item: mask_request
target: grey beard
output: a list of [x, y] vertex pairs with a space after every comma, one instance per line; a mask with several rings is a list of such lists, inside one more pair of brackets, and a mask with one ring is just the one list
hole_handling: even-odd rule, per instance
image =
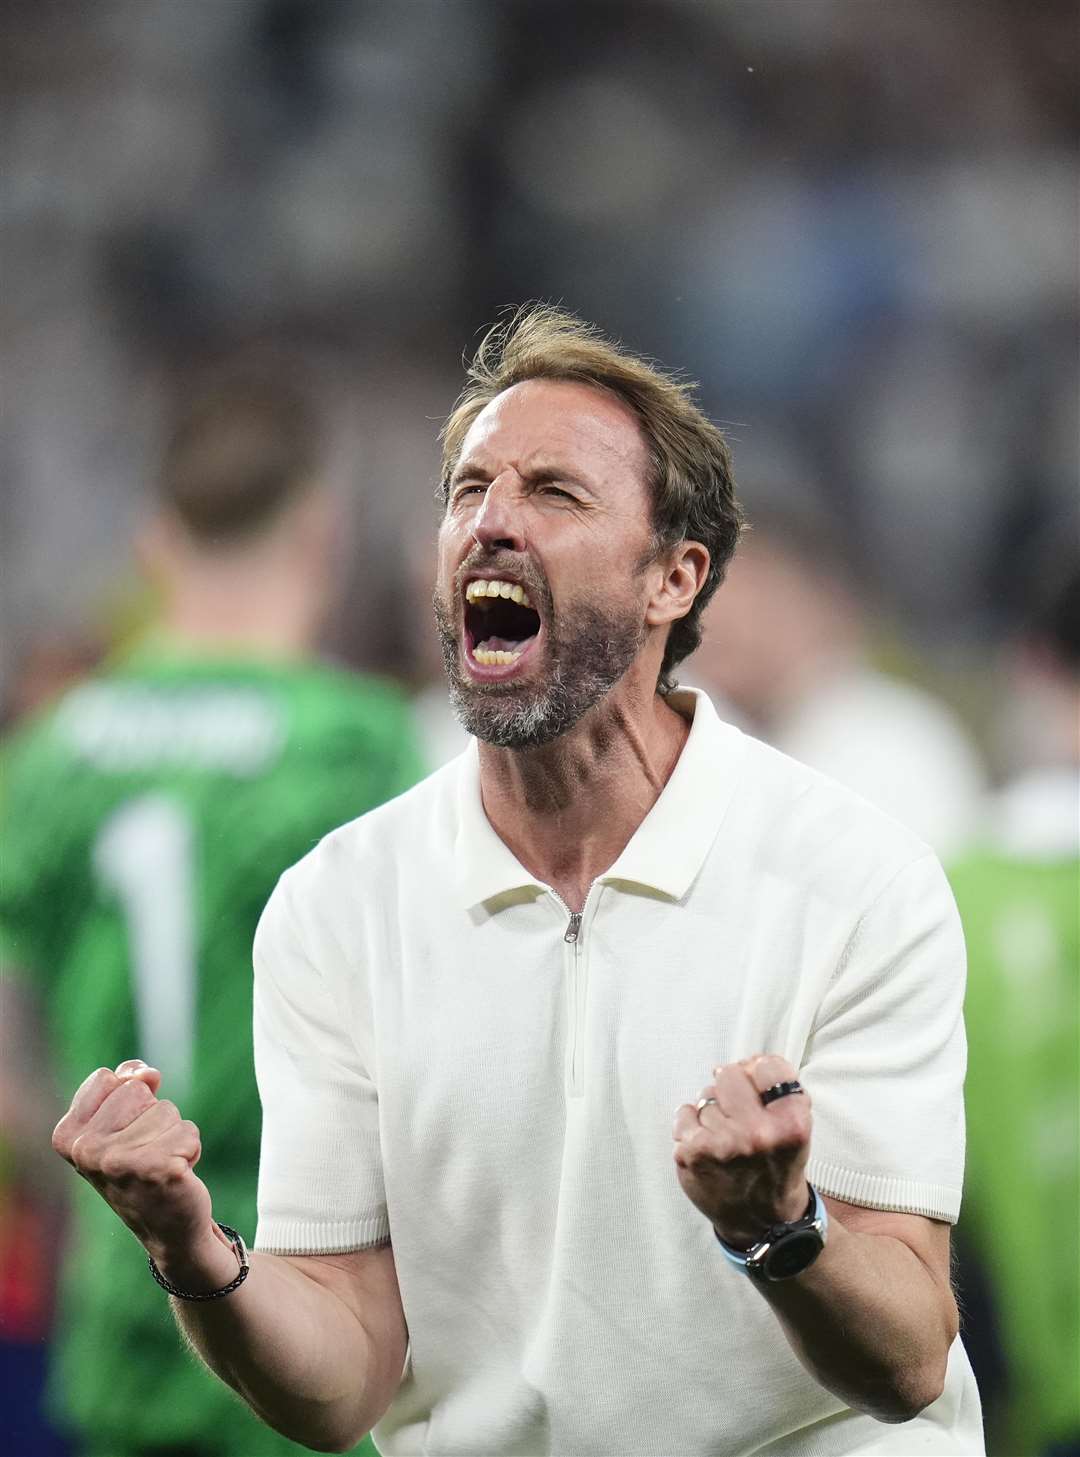
[[546, 745], [568, 731], [619, 682], [637, 655], [644, 639], [644, 626], [637, 618], [619, 617], [588, 605], [573, 609], [573, 629], [564, 635], [551, 617], [547, 624], [546, 652], [549, 668], [544, 681], [528, 683], [471, 683], [462, 674], [459, 661], [458, 636], [445, 602], [437, 594], [433, 604], [453, 709], [467, 732], [494, 746], [521, 750]]

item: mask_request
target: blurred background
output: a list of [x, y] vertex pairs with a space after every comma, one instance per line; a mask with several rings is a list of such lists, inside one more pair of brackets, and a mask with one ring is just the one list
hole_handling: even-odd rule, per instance
[[[9, 0], [0, 17], [4, 174], [2, 325], [5, 399], [0, 506], [0, 698], [10, 725], [137, 635], [154, 612], [131, 555], [178, 395], [206, 363], [247, 351], [286, 350], [317, 397], [329, 482], [348, 508], [343, 570], [323, 647], [340, 663], [395, 679], [413, 696], [429, 763], [457, 747], [440, 692], [427, 601], [433, 546], [438, 427], [461, 384], [461, 360], [501, 307], [537, 297], [559, 302], [641, 351], [700, 380], [702, 405], [730, 433], [744, 502], [758, 530], [714, 608], [715, 631], [684, 676], [717, 693], [737, 720], [882, 799], [914, 806], [915, 784], [930, 785], [920, 829], [950, 861], [985, 841], [994, 792], [1019, 773], [1068, 758], [1030, 677], [1018, 688], [1025, 626], [1077, 537], [1077, 9], [1070, 0], [817, 0], [502, 0]], [[901, 787], [871, 752], [890, 726], [925, 749]], [[987, 1294], [988, 1380], [1008, 1381], [984, 1259], [970, 1283]], [[807, 705], [842, 656], [847, 697]], [[1059, 1141], [1050, 1161], [1076, 1168]]]
[[1055, 0], [766, 0], [762, 3], [371, 3], [367, 0], [14, 1], [3, 12], [5, 418], [2, 515], [3, 686], [39, 633], [108, 629], [123, 586], [128, 530], [145, 497], [172, 378], [194, 358], [257, 339], [286, 338], [322, 368], [340, 479], [358, 508], [353, 593], [338, 628], [342, 653], [405, 674], [416, 671], [404, 615], [382, 610], [411, 546], [429, 532], [437, 424], [459, 387], [461, 356], [499, 307], [531, 298], [558, 299], [631, 345], [699, 378], [707, 411], [730, 428], [744, 494], [814, 495], [836, 516], [904, 643], [956, 689], [1010, 620], [1023, 550], [1076, 501], [1076, 9]]

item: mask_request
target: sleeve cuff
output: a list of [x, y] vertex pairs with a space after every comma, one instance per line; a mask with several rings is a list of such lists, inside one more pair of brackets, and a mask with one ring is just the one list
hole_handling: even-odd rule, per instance
[[807, 1177], [820, 1192], [852, 1204], [893, 1212], [910, 1213], [955, 1224], [959, 1215], [961, 1199], [961, 1188], [913, 1181], [848, 1168], [812, 1158], [808, 1162]]
[[374, 1247], [389, 1242], [390, 1235], [388, 1215], [384, 1212], [366, 1219], [328, 1222], [265, 1218], [259, 1220], [254, 1247], [257, 1251], [281, 1255], [294, 1255], [347, 1253]]

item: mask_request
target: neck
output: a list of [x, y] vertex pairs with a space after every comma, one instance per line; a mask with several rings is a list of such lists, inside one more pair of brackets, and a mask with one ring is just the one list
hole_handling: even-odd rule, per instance
[[276, 564], [262, 560], [242, 561], [224, 558], [190, 565], [167, 589], [161, 623], [166, 634], [207, 654], [239, 652], [272, 659], [295, 658], [312, 651], [321, 614], [321, 592], [294, 571], [275, 571]]
[[572, 730], [538, 749], [514, 750], [479, 744], [482, 800], [492, 827], [525, 867], [560, 894], [571, 910], [581, 911], [591, 883], [613, 864], [660, 795], [675, 766], [689, 731], [688, 722], [651, 689], [643, 692], [624, 682], [590, 710]]

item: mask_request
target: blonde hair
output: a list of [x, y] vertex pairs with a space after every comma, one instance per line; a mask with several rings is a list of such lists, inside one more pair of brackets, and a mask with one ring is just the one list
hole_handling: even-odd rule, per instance
[[635, 413], [648, 446], [655, 550], [658, 554], [688, 539], [703, 543], [711, 554], [707, 576], [688, 614], [670, 628], [658, 685], [662, 693], [673, 687], [672, 669], [696, 648], [701, 638], [700, 616], [721, 581], [742, 529], [744, 519], [735, 494], [731, 454], [723, 433], [702, 412], [695, 401], [695, 385], [630, 352], [581, 319], [552, 305], [534, 304], [522, 306], [487, 331], [468, 366], [466, 384], [442, 430], [442, 497], [447, 499], [449, 480], [467, 431], [485, 406], [509, 387], [533, 378], [583, 383], [615, 395]]

